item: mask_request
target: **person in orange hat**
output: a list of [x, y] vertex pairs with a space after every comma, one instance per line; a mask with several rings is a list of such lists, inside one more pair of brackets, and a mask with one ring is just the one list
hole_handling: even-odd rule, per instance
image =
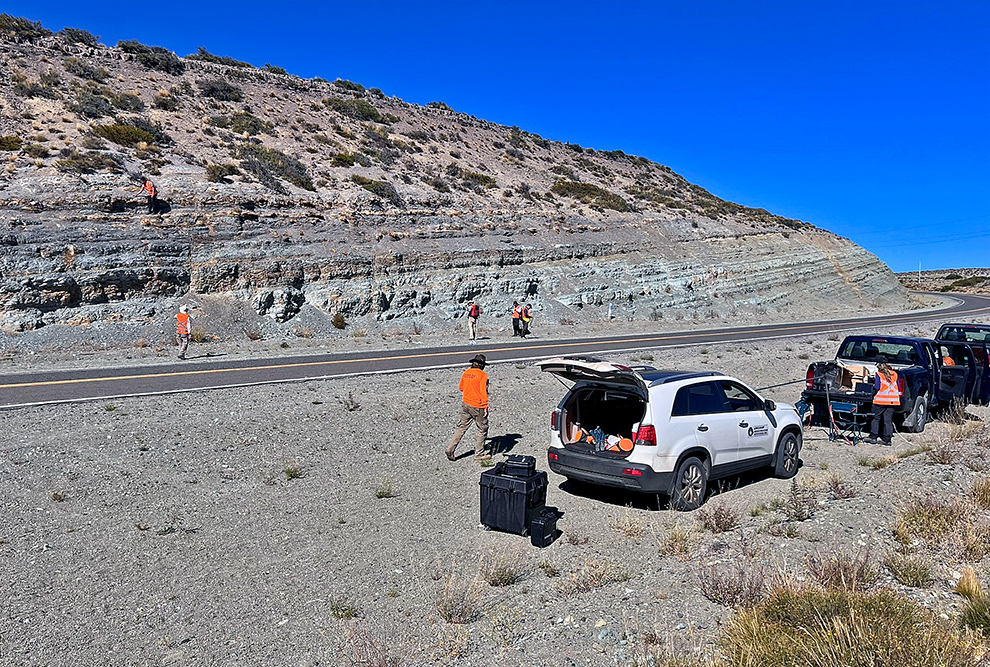
[[487, 358], [481, 353], [471, 359], [471, 367], [463, 372], [458, 387], [462, 393], [461, 416], [454, 434], [446, 449], [446, 455], [449, 461], [455, 461], [454, 451], [473, 421], [479, 429], [474, 453], [476, 460], [491, 459], [491, 455], [484, 450], [488, 434], [488, 410], [489, 406], [488, 395], [488, 376], [484, 370]]

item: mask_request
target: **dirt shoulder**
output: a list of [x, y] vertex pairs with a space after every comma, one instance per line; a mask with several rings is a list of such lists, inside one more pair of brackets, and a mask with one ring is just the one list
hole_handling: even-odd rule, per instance
[[[808, 430], [797, 484], [758, 475], [722, 484], [701, 513], [674, 513], [640, 496], [572, 489], [551, 472], [548, 503], [562, 509], [562, 537], [547, 549], [536, 550], [522, 537], [484, 530], [479, 524], [479, 465], [467, 457], [450, 464], [442, 454], [457, 415], [457, 368], [364, 378], [19, 410], [2, 413], [4, 438], [0, 471], [7, 502], [0, 523], [0, 561], [13, 582], [0, 631], [2, 654], [14, 664], [356, 664], [384, 654], [399, 664], [624, 664], [662, 645], [675, 651], [712, 650], [720, 627], [734, 612], [704, 594], [714, 576], [740, 566], [771, 579], [811, 580], [809, 561], [826, 554], [867, 552], [876, 563], [905, 546], [895, 538], [895, 519], [917, 498], [962, 503], [990, 464], [986, 408], [971, 408], [963, 425], [931, 423], [923, 434], [897, 434], [894, 447], [829, 441], [822, 429]], [[622, 360], [682, 369], [718, 369], [760, 388], [801, 378], [810, 360], [832, 356], [837, 340], [800, 337], [721, 347], [708, 346], [638, 352]], [[491, 435], [514, 453], [534, 455], [544, 470], [548, 417], [564, 388], [531, 365], [493, 364]], [[939, 541], [911, 535], [911, 554], [930, 566], [933, 582], [919, 588], [907, 587], [881, 566], [878, 584], [890, 586], [953, 620], [962, 600], [951, 592], [965, 565], [987, 580], [990, 540], [984, 511], [964, 524], [982, 538], [967, 541], [962, 523]], [[717, 511], [735, 519], [736, 526], [718, 534], [704, 528], [703, 517]], [[765, 391], [768, 398], [793, 403], [800, 383]]]

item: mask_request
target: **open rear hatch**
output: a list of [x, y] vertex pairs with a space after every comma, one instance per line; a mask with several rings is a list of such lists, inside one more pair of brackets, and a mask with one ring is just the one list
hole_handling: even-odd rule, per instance
[[647, 386], [643, 378], [635, 369], [590, 357], [560, 357], [541, 362], [540, 369], [582, 386], [571, 389], [556, 418], [562, 443], [567, 450], [610, 457], [625, 458], [631, 453], [636, 439], [636, 432], [646, 413]]

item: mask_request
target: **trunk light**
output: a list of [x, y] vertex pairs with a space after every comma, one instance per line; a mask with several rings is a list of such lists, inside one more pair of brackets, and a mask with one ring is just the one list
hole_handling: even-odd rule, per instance
[[558, 430], [557, 425], [557, 411], [555, 411], [551, 413], [551, 429], [554, 430]]
[[642, 470], [629, 468], [625, 468], [622, 472], [623, 475], [630, 476], [642, 476], [643, 474]]
[[655, 427], [652, 425], [641, 425], [639, 428], [635, 437], [635, 445], [656, 445], [657, 441]]
[[557, 461], [559, 459], [559, 455], [555, 452], [548, 452], [548, 459], [553, 461]]
[[897, 388], [900, 396], [903, 397], [905, 394], [905, 381], [902, 376], [898, 375], [897, 380]]
[[813, 367], [809, 367], [807, 371], [806, 378], [806, 388], [810, 390], [814, 388], [814, 384], [815, 372]]

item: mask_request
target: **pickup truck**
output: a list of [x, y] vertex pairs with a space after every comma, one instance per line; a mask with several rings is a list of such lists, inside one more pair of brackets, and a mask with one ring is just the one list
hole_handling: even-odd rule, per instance
[[[872, 401], [875, 393], [874, 382], [877, 364], [886, 360], [897, 373], [900, 402], [894, 412], [894, 425], [905, 431], [919, 433], [923, 431], [932, 410], [946, 407], [954, 403], [966, 404], [978, 401], [980, 388], [988, 381], [985, 364], [978, 368], [972, 349], [965, 343], [933, 340], [912, 337], [870, 336], [849, 336], [841, 344], [834, 360], [811, 363], [807, 371], [806, 386], [801, 399], [811, 408], [811, 425], [827, 426], [836, 415], [829, 409], [834, 401], [854, 405], [861, 419], [872, 413]], [[848, 419], [845, 413], [837, 422], [842, 427], [841, 419]]]
[[938, 344], [965, 343], [972, 355], [965, 355], [965, 349], [956, 348], [943, 354], [943, 360], [950, 359], [952, 364], [966, 368], [966, 376], [967, 393], [973, 397], [972, 402], [979, 405], [990, 405], [990, 324], [960, 323], [947, 323], [940, 328], [935, 338]]

